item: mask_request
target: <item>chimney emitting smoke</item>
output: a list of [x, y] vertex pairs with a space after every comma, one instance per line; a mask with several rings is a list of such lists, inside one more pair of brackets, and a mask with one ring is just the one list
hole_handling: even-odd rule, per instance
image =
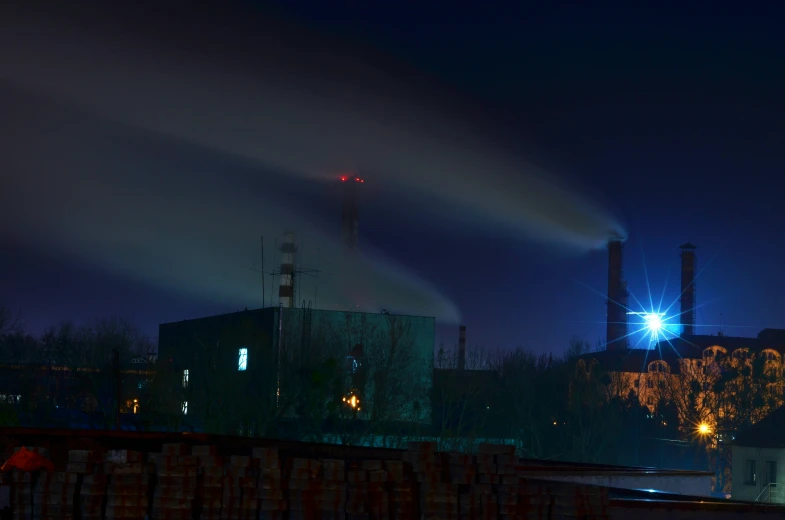
[[623, 244], [622, 239], [617, 237], [610, 240], [608, 244], [609, 256], [607, 316], [606, 348], [610, 350], [623, 350], [627, 348], [627, 330], [627, 307], [628, 293], [626, 283], [623, 278]]

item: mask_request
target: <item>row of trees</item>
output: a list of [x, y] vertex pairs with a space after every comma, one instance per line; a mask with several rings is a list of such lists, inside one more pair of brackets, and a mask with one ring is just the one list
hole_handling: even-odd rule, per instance
[[117, 407], [126, 408], [130, 404], [117, 401], [124, 394], [131, 395], [133, 390], [123, 386], [138, 386], [138, 381], [124, 381], [118, 372], [118, 362], [124, 366], [134, 357], [148, 355], [156, 347], [133, 325], [121, 319], [105, 319], [79, 326], [69, 322], [50, 327], [37, 337], [24, 330], [19, 319], [7, 309], [0, 307], [0, 403], [0, 425], [28, 424], [33, 425], [50, 425], [69, 422], [64, 415], [68, 410], [80, 410], [90, 415], [97, 426], [114, 427]]
[[[236, 372], [220, 370], [221, 344], [196, 341], [202, 371], [194, 373], [189, 386], [179, 384], [180, 373], [161, 363], [141, 378], [129, 378], [145, 386], [123, 390], [125, 396], [136, 396], [137, 403], [122, 402], [150, 425], [180, 428], [189, 423], [187, 404], [202, 403], [201, 425], [206, 431], [292, 437], [302, 439], [396, 446], [413, 436], [436, 436], [444, 449], [467, 449], [483, 439], [494, 438], [515, 442], [520, 453], [532, 458], [643, 465], [690, 467], [699, 453], [705, 455], [706, 441], [716, 446], [721, 431], [738, 431], [751, 424], [782, 403], [781, 371], [776, 363], [761, 356], [713, 358], [709, 360], [682, 360], [677, 370], [669, 367], [640, 374], [609, 373], [591, 357], [589, 344], [575, 340], [564, 356], [538, 355], [522, 349], [494, 352], [476, 348], [467, 351], [466, 371], [456, 371], [456, 354], [442, 346], [435, 353], [431, 383], [429, 360], [422, 359], [410, 322], [388, 315], [374, 323], [347, 315], [346, 323], [317, 324], [305, 342], [295, 319], [282, 345], [280, 366], [263, 377], [271, 391], [250, 392], [236, 383]], [[112, 361], [116, 351], [122, 360], [145, 355], [155, 348], [135, 327], [121, 320], [104, 320], [80, 327], [67, 323], [51, 328], [37, 338], [25, 333], [12, 314], [0, 311], [0, 357], [5, 363], [66, 367], [70, 393], [58, 403], [46, 397], [57, 394], [30, 376], [27, 387], [14, 392], [32, 396], [25, 401], [40, 412], [74, 407], [96, 411], [109, 426], [116, 406]], [[710, 436], [695, 435], [699, 424], [709, 424]], [[0, 421], [12, 422], [8, 414], [0, 414]], [[199, 387], [198, 399], [190, 392]]]

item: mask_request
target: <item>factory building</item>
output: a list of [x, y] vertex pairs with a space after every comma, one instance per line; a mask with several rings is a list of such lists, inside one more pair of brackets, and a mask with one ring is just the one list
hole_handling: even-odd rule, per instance
[[196, 428], [225, 433], [240, 431], [263, 432], [271, 422], [308, 416], [313, 419], [330, 417], [380, 421], [430, 422], [429, 390], [432, 384], [435, 318], [427, 317], [333, 311], [288, 307], [272, 307], [159, 325], [159, 358], [166, 367], [172, 392], [179, 396], [179, 406], [184, 422]]
[[[630, 348], [627, 340], [627, 286], [622, 274], [622, 241], [614, 238], [609, 244], [609, 267], [607, 333], [606, 350], [585, 355], [586, 362], [598, 363], [609, 376], [613, 394], [623, 397], [636, 394], [641, 404], [653, 413], [661, 401], [671, 403], [679, 409], [681, 425], [685, 427], [704, 425], [718, 431], [724, 423], [739, 422], [738, 404], [730, 395], [737, 397], [754, 388], [760, 402], [746, 422], [756, 422], [783, 402], [783, 356], [785, 352], [785, 330], [765, 329], [755, 337], [733, 337], [722, 334], [702, 335], [695, 333], [696, 321], [696, 247], [689, 242], [680, 246], [681, 268], [679, 324], [677, 333], [667, 332], [650, 348]], [[733, 373], [736, 380], [728, 380]]]

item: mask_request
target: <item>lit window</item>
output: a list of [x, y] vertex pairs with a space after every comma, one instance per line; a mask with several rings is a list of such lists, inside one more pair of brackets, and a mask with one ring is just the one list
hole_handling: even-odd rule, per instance
[[183, 388], [187, 388], [188, 387], [189, 379], [189, 369], [184, 369], [183, 372], [182, 380], [182, 384]]
[[240, 348], [238, 355], [238, 371], [245, 371], [247, 368], [248, 355], [247, 348]]
[[188, 401], [183, 401], [182, 406], [182, 413], [183, 415], [187, 415], [188, 411]]

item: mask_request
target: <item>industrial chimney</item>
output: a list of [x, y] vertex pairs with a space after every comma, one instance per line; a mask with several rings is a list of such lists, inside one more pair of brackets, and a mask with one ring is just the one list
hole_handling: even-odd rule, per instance
[[365, 181], [357, 176], [342, 176], [341, 180], [343, 184], [344, 194], [342, 213], [342, 240], [349, 249], [354, 250], [358, 248], [358, 229], [359, 225], [357, 195], [359, 185]]
[[623, 273], [622, 269], [623, 261], [622, 255], [623, 243], [621, 237], [614, 237], [608, 242], [609, 258], [607, 316], [606, 349], [611, 350], [623, 350], [627, 348], [627, 315], [628, 293], [626, 283], [623, 279]]
[[280, 275], [279, 298], [280, 305], [284, 308], [291, 308], [294, 306], [295, 260], [296, 254], [295, 237], [293, 232], [285, 232], [283, 242], [280, 249], [281, 255]]
[[466, 326], [462, 325], [459, 328], [458, 356], [458, 370], [462, 371], [465, 370], [466, 354]]
[[680, 321], [683, 325], [682, 332], [682, 336], [690, 336], [694, 334], [695, 321], [695, 309], [696, 301], [695, 286], [696, 246], [690, 243], [686, 243], [680, 246], [681, 252], [681, 272]]

